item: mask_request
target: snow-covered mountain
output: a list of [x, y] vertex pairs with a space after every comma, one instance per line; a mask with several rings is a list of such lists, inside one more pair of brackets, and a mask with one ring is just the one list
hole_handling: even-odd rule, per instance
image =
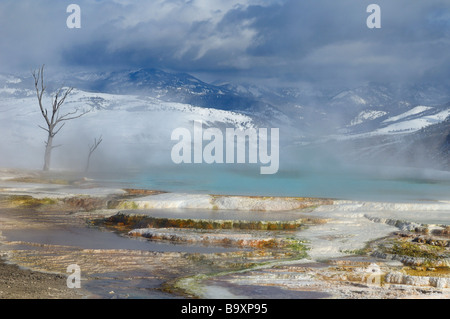
[[447, 120], [424, 126], [420, 129], [411, 129], [406, 132], [400, 133], [392, 133], [380, 132], [356, 137], [336, 139], [331, 139], [324, 141], [320, 147], [335, 150], [337, 148], [341, 151], [341, 155], [340, 159], [348, 163], [363, 163], [368, 165], [389, 166], [393, 167], [398, 166], [433, 168], [443, 170], [450, 170], [450, 117]]
[[235, 85], [227, 84], [228, 89], [234, 88], [246, 95], [260, 98], [278, 108], [300, 127], [297, 143], [301, 145], [308, 145], [309, 149], [326, 149], [331, 157], [339, 154], [340, 160], [349, 163], [353, 162], [392, 165], [428, 166], [443, 169], [450, 169], [448, 156], [449, 144], [446, 140], [450, 131], [450, 90], [444, 86], [420, 85], [413, 86], [369, 83], [359, 87], [338, 92], [322, 91], [309, 87], [271, 89], [248, 84]]
[[[171, 134], [174, 129], [182, 127], [192, 129], [194, 120], [202, 120], [205, 126], [247, 128], [256, 126], [254, 119], [245, 114], [227, 110], [203, 107], [181, 103], [164, 101], [150, 96], [139, 95], [90, 92], [74, 88], [63, 106], [67, 113], [76, 110], [89, 110], [90, 112], [78, 119], [67, 122], [64, 128], [56, 137], [56, 143], [63, 146], [54, 150], [54, 164], [62, 166], [71, 166], [75, 169], [81, 169], [88, 151], [88, 146], [95, 137], [103, 136], [103, 143], [96, 155], [102, 158], [101, 163], [120, 163], [130, 168], [152, 162], [170, 162], [170, 149], [176, 142], [171, 142]], [[38, 127], [46, 125], [40, 112], [32, 79], [4, 75], [0, 79], [0, 124], [2, 137], [0, 141], [0, 165], [25, 166], [31, 163], [36, 167], [40, 166], [44, 142], [46, 138], [46, 132]], [[51, 109], [51, 91], [44, 96], [44, 105]]]
[[[67, 110], [86, 109], [92, 110], [82, 118], [69, 122], [58, 136], [59, 144], [73, 146], [63, 152], [55, 151], [55, 162], [77, 163], [84, 156], [89, 143], [96, 137], [103, 135], [104, 139], [102, 156], [105, 163], [119, 156], [128, 166], [134, 163], [158, 160], [167, 161], [167, 149], [171, 146], [170, 134], [176, 127], [191, 127], [193, 120], [203, 120], [206, 125], [221, 127], [278, 127], [283, 141], [297, 145], [305, 145], [326, 143], [352, 145], [352, 152], [345, 152], [356, 158], [366, 157], [376, 153], [393, 152], [389, 145], [409, 145], [431, 129], [437, 137], [440, 131], [445, 140], [450, 112], [450, 93], [443, 88], [424, 86], [405, 87], [370, 83], [357, 88], [336, 92], [322, 90], [308, 86], [275, 88], [253, 84], [219, 83], [209, 84], [187, 74], [167, 72], [155, 69], [94, 73], [76, 73], [48, 77], [48, 94], [57, 89], [61, 83], [76, 88], [68, 98], [64, 106]], [[11, 152], [22, 152], [19, 157], [23, 162], [36, 161], [33, 156], [40, 159], [45, 132], [37, 127], [44, 123], [37, 104], [32, 76], [0, 75], [0, 124], [3, 129], [0, 144], [0, 154]], [[441, 158], [442, 148], [434, 147], [432, 152], [441, 154], [435, 158]], [[50, 95], [46, 95], [46, 104], [50, 104]], [[150, 148], [163, 151], [147, 152]], [[427, 143], [419, 143], [423, 148]]]
[[168, 72], [158, 69], [137, 69], [111, 72], [91, 73], [77, 73], [54, 79], [67, 85], [87, 91], [126, 95], [137, 95], [153, 97], [166, 102], [175, 102], [203, 107], [233, 111], [256, 115], [262, 120], [273, 117], [275, 110], [272, 106], [262, 102], [258, 99], [251, 96], [241, 94], [224, 86], [218, 86], [204, 82], [194, 76], [184, 73], [178, 73]]
[[335, 92], [328, 90], [321, 90], [307, 85], [296, 87], [285, 87], [273, 88], [245, 83], [238, 84], [226, 83], [222, 85], [229, 89], [254, 99], [259, 99], [273, 106], [287, 116], [297, 127], [301, 127], [303, 135], [314, 137], [336, 135], [336, 133], [354, 137], [363, 134], [382, 134], [414, 132], [418, 129], [445, 120], [448, 113], [448, 107], [444, 104], [450, 101], [450, 89], [443, 87], [434, 87], [427, 85], [402, 86], [398, 85], [369, 83], [356, 88]]

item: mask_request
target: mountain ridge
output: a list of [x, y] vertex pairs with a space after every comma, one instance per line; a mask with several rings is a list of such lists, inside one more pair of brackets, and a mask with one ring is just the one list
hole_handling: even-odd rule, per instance
[[[400, 147], [402, 154], [412, 154], [415, 146], [421, 149], [429, 149], [434, 158], [449, 167], [448, 160], [448, 136], [450, 102], [438, 104], [447, 97], [445, 91], [424, 86], [419, 90], [402, 88], [379, 84], [366, 84], [356, 88], [332, 93], [311, 88], [274, 88], [225, 83], [208, 84], [186, 73], [171, 73], [156, 69], [139, 69], [112, 72], [60, 74], [49, 76], [47, 98], [61, 84], [76, 87], [75, 94], [68, 99], [68, 106], [89, 107], [98, 112], [108, 111], [108, 117], [112, 117], [114, 110], [132, 120], [130, 111], [139, 114], [150, 121], [155, 114], [165, 114], [185, 126], [188, 119], [201, 118], [209, 125], [229, 125], [245, 127], [249, 122], [257, 127], [279, 127], [284, 141], [299, 145], [314, 144], [326, 140], [344, 144], [351, 139], [357, 150], [365, 144], [374, 146], [373, 150], [380, 150], [379, 154], [397, 152]], [[9, 104], [27, 108], [32, 113], [37, 112], [32, 76], [24, 77], [2, 74], [0, 78], [0, 112], [6, 116], [11, 110]], [[399, 146], [395, 149], [382, 146], [386, 138], [394, 142], [390, 144]], [[162, 135], [156, 131], [139, 133], [136, 129], [137, 136]], [[441, 92], [434, 97], [426, 94], [436, 92]], [[418, 103], [424, 101], [436, 104]]]

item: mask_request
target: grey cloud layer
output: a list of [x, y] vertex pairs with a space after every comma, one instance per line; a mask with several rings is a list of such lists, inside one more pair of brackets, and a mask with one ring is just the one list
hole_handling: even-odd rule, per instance
[[[441, 0], [419, 1], [398, 0], [394, 1], [325, 0], [311, 1], [286, 0], [234, 1], [227, 0], [107, 1], [77, 1], [82, 10], [82, 29], [70, 30], [65, 27], [67, 5], [75, 1], [25, 0], [21, 1], [3, 0], [0, 4], [0, 34], [2, 41], [0, 61], [6, 70], [28, 69], [42, 63], [62, 67], [98, 68], [159, 67], [194, 73], [209, 74], [211, 78], [231, 77], [264, 78], [279, 82], [307, 81], [324, 85], [336, 82], [353, 84], [362, 81], [412, 81], [425, 80], [441, 81], [449, 78], [450, 16], [448, 1]], [[366, 6], [374, 1], [382, 7], [382, 29], [370, 31], [366, 26]]]

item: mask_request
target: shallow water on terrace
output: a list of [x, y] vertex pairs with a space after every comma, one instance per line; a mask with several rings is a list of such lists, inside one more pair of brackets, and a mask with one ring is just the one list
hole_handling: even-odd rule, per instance
[[[108, 231], [102, 231], [96, 228], [87, 228], [76, 226], [54, 226], [46, 228], [3, 230], [2, 235], [5, 242], [13, 242], [2, 249], [18, 252], [19, 256], [25, 255], [27, 259], [40, 259], [38, 268], [43, 269], [54, 267], [73, 254], [77, 254], [82, 262], [90, 262], [92, 267], [102, 267], [103, 262], [97, 259], [108, 259], [112, 262], [109, 272], [92, 273], [88, 276], [95, 279], [82, 282], [82, 288], [86, 290], [91, 294], [90, 298], [103, 298], [164, 299], [179, 298], [179, 296], [162, 291], [161, 286], [166, 280], [166, 276], [170, 277], [171, 267], [177, 267], [177, 259], [168, 257], [172, 266], [165, 265], [168, 269], [168, 274], [163, 273], [155, 274], [151, 267], [152, 262], [146, 263], [145, 258], [153, 258], [144, 256], [140, 262], [141, 252], [154, 252], [169, 253], [173, 252], [192, 253], [220, 253], [247, 250], [242, 249], [209, 245], [177, 244], [155, 242], [142, 238], [124, 236]], [[132, 270], [124, 270], [129, 262], [139, 264]], [[84, 253], [78, 249], [92, 249], [97, 251], [93, 256], [88, 252]], [[155, 258], [155, 264], [161, 263], [160, 259]], [[136, 252], [129, 257], [123, 257], [122, 255], [129, 256], [129, 252]], [[110, 251], [119, 251], [116, 255]], [[29, 266], [35, 267], [33, 263]], [[86, 253], [89, 256], [83, 257]]]
[[278, 196], [307, 197], [335, 198], [340, 199], [377, 201], [409, 201], [432, 200], [450, 200], [450, 172], [428, 171], [403, 168], [397, 168], [383, 171], [350, 169], [337, 170], [325, 169], [300, 169], [280, 170], [276, 175], [261, 175], [256, 167], [244, 168], [225, 166], [201, 166], [172, 166], [152, 168], [131, 172], [123, 172], [119, 175], [115, 173], [110, 174], [106, 173], [92, 176], [106, 183], [131, 188], [155, 189], [173, 192], [199, 193], [204, 194]]
[[[48, 245], [53, 245], [70, 246], [85, 249], [97, 249], [136, 250], [158, 252], [176, 252], [199, 253], [211, 253], [236, 251], [237, 249], [222, 247], [195, 245], [188, 245], [154, 242], [145, 239], [121, 236], [115, 233], [107, 231], [99, 231], [98, 229], [77, 227], [67, 227], [59, 228], [38, 229], [23, 229], [5, 230], [1, 233], [5, 237], [6, 241], [32, 243]], [[27, 246], [20, 245], [21, 249]], [[32, 249], [37, 249], [33, 245]], [[16, 249], [20, 246], [12, 248]]]
[[161, 291], [160, 288], [164, 281], [156, 279], [145, 278], [148, 274], [143, 273], [141, 278], [139, 273], [135, 271], [131, 272], [117, 272], [97, 274], [97, 279], [94, 281], [89, 281], [85, 283], [82, 283], [83, 288], [96, 296], [103, 298], [126, 299], [177, 299], [181, 297]]

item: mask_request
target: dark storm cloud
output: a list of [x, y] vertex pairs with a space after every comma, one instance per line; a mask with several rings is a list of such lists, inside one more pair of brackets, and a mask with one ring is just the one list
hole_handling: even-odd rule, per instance
[[[364, 1], [354, 0], [320, 0], [312, 1], [284, 0], [262, 0], [232, 1], [228, 0], [104, 1], [77, 0], [82, 10], [82, 29], [70, 31], [65, 25], [67, 5], [74, 1], [21, 1], [3, 0], [0, 5], [0, 33], [2, 40], [0, 59], [4, 69], [10, 71], [43, 63], [64, 68], [105, 69], [147, 67], [158, 67], [204, 75], [211, 79], [230, 78], [271, 79], [274, 84], [304, 82], [349, 85], [365, 81], [442, 81], [448, 78], [450, 39], [450, 14], [447, 0], [418, 1], [399, 0], [395, 1], [381, 0]], [[367, 29], [366, 20], [369, 14], [365, 10], [370, 3], [378, 3], [382, 9], [382, 29]]]
[[[427, 3], [399, 1], [378, 1], [382, 11], [382, 28], [376, 31], [366, 28], [366, 7], [371, 2], [357, 1], [321, 1], [314, 3], [303, 1], [289, 1], [280, 6], [262, 8], [258, 7], [250, 7], [245, 10], [230, 12], [227, 17], [231, 23], [236, 20], [236, 16], [245, 17], [253, 16], [255, 20], [252, 26], [258, 31], [259, 41], [248, 49], [247, 53], [261, 61], [257, 69], [269, 75], [273, 74], [288, 81], [306, 80], [311, 81], [342, 81], [347, 82], [419, 79], [432, 69], [441, 69], [449, 64], [449, 55], [444, 53], [450, 48], [449, 35], [449, 6], [442, 1], [432, 1]], [[266, 61], [275, 62], [264, 65]], [[448, 77], [448, 73], [441, 75]]]

